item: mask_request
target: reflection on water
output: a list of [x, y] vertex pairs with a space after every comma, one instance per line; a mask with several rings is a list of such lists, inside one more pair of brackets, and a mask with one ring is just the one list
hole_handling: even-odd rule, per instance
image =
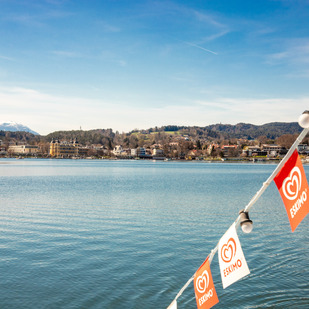
[[[275, 165], [219, 164], [196, 162], [106, 161], [66, 160], [25, 160], [0, 160], [0, 266], [1, 274], [0, 298], [1, 308], [166, 308], [184, 284], [190, 278], [237, 216], [239, 210], [245, 206], [274, 169]], [[215, 308], [309, 308], [309, 249], [308, 216], [292, 234], [286, 213], [275, 184], [271, 184], [249, 214], [255, 225], [252, 234], [244, 235], [239, 229], [239, 236], [251, 274], [223, 291], [220, 277], [217, 256], [213, 259], [212, 272], [220, 303]], [[192, 284], [179, 299], [179, 308], [197, 308]]]

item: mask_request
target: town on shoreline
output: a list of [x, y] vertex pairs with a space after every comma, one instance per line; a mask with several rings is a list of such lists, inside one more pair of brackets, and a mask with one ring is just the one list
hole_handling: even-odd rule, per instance
[[[265, 135], [258, 136], [254, 138], [246, 136], [239, 138], [234, 137], [230, 134], [215, 134], [211, 131], [205, 132], [194, 128], [170, 131], [165, 130], [161, 131], [157, 127], [155, 131], [136, 131], [128, 133], [113, 133], [111, 129], [88, 131], [59, 131], [44, 137], [35, 135], [25, 132], [0, 132], [0, 157], [11, 158], [53, 158], [76, 159], [125, 159], [177, 160], [222, 161], [269, 161], [282, 159], [299, 134], [277, 134], [277, 136], [269, 137]], [[307, 137], [298, 147], [298, 151], [304, 162], [309, 161], [309, 138]]]

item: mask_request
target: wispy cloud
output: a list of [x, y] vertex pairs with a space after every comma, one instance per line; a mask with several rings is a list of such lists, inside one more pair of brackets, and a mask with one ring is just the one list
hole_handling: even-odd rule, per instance
[[54, 50], [56, 51], [51, 51], [51, 53], [57, 56], [63, 57], [74, 58], [78, 58], [82, 56], [80, 53], [70, 51], [60, 50]]
[[213, 41], [220, 38], [224, 36], [230, 32], [230, 30], [222, 30], [222, 31], [206, 36], [202, 38], [203, 43], [204, 42], [208, 42]]
[[45, 26], [45, 24], [42, 20], [41, 16], [36, 15], [32, 14], [13, 14], [15, 13], [7, 15], [6, 16], [2, 18], [7, 22], [10, 22], [23, 25], [23, 26], [32, 27], [41, 27]]
[[118, 26], [112, 24], [105, 21], [100, 20], [100, 21], [95, 22], [96, 26], [101, 30], [104, 32], [109, 33], [116, 33], [121, 32], [121, 28]]
[[[0, 19], [7, 23], [19, 24], [23, 26], [29, 27], [33, 27], [37, 28], [46, 27], [50, 20], [55, 20], [67, 18], [74, 15], [74, 13], [64, 9], [62, 9], [62, 4], [64, 4], [68, 1], [52, 1], [51, 5], [42, 5], [33, 1], [26, 1], [19, 6], [23, 6], [23, 11], [19, 10], [13, 11], [4, 15], [0, 15]], [[57, 6], [54, 5], [57, 4]]]
[[203, 106], [208, 109], [214, 110], [216, 114], [216, 118], [222, 118], [220, 121], [235, 122], [250, 122], [256, 124], [260, 124], [277, 121], [297, 121], [299, 115], [305, 110], [306, 110], [309, 103], [309, 97], [302, 97], [298, 98], [267, 98], [263, 99], [241, 98], [220, 98], [210, 101], [197, 101], [196, 103]]
[[11, 61], [15, 61], [15, 59], [14, 58], [1, 55], [0, 54], [0, 59]]
[[68, 0], [45, 0], [47, 4], [48, 3], [54, 5], [62, 5], [68, 2]]
[[206, 23], [210, 24], [218, 29], [222, 29], [226, 28], [226, 25], [219, 21], [218, 22], [218, 18], [215, 17], [215, 15], [198, 11], [194, 10], [193, 9], [193, 13], [199, 21], [200, 22]]
[[295, 39], [287, 40], [283, 43], [285, 47], [284, 49], [276, 53], [271, 54], [267, 56], [267, 59], [268, 63], [275, 64], [281, 64], [283, 61], [292, 64], [309, 64], [309, 38], [303, 38], [301, 39]]
[[206, 52], [211, 53], [217, 55], [218, 53], [210, 49], [204, 47], [203, 45], [210, 42], [214, 41], [226, 35], [231, 32], [230, 27], [225, 23], [219, 20], [221, 19], [213, 13], [204, 12], [193, 10], [191, 10], [191, 14], [194, 21], [194, 18], [199, 25], [204, 26], [202, 31], [199, 31], [200, 37], [196, 38], [192, 41], [188, 42], [188, 39], [185, 43], [193, 47], [195, 47], [205, 51]]
[[124, 67], [127, 65], [127, 61], [118, 56], [117, 53], [107, 50], [103, 50], [101, 54], [101, 58], [105, 61], [112, 63], [113, 63], [119, 66]]
[[298, 117], [304, 110], [308, 109], [309, 97], [284, 99], [278, 98], [253, 99], [219, 98], [211, 100], [189, 102], [185, 105], [169, 105], [153, 107], [147, 105], [137, 106], [127, 100], [115, 102], [94, 99], [52, 95], [32, 89], [12, 87], [0, 87], [0, 96], [1, 116], [4, 120], [9, 119], [26, 125], [42, 134], [46, 134], [58, 130], [71, 130], [80, 126], [85, 130], [100, 128], [111, 128], [115, 130], [127, 132], [135, 128], [145, 129], [151, 127], [171, 124], [180, 125], [193, 125], [204, 126], [218, 122], [233, 124], [244, 122], [256, 124], [279, 121], [297, 121]]

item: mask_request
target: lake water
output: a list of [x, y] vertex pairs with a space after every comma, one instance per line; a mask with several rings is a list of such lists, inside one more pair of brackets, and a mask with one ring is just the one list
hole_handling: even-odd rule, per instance
[[[181, 162], [70, 160], [0, 159], [0, 308], [166, 308], [182, 287], [198, 268], [228, 228], [274, 169], [275, 165], [261, 164]], [[273, 182], [249, 213], [254, 223], [252, 234], [243, 234], [239, 228], [238, 233], [251, 274], [223, 291], [216, 254], [211, 265], [212, 273], [220, 303], [213, 308], [309, 308], [309, 215], [305, 218], [295, 232], [291, 232], [286, 212], [276, 187]], [[197, 308], [192, 283], [178, 300], [178, 308]], [[308, 176], [309, 170], [305, 165], [305, 170]]]

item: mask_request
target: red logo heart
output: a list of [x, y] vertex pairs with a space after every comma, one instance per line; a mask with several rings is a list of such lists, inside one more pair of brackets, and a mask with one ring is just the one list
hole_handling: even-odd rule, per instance
[[296, 165], [291, 171], [288, 177], [286, 177], [282, 184], [282, 189], [285, 196], [288, 200], [294, 200], [296, 199], [301, 188], [301, 183], [302, 181], [301, 172], [300, 170]]
[[209, 276], [207, 270], [205, 270], [202, 274], [202, 275], [197, 278], [196, 283], [196, 288], [199, 293], [204, 293], [207, 288], [209, 284]]
[[221, 251], [221, 259], [225, 262], [227, 263], [230, 262], [235, 255], [236, 253], [236, 243], [234, 239], [232, 238], [230, 238], [227, 243], [222, 246]]

